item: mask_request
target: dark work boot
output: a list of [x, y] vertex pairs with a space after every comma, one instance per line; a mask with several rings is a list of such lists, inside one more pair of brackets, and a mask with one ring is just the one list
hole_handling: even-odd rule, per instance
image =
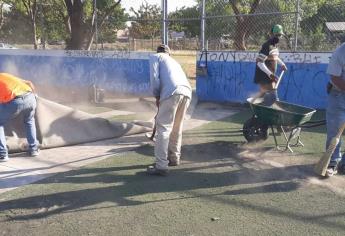
[[156, 168], [156, 167], [154, 164], [153, 166], [149, 166], [147, 169], [147, 174], [152, 175], [163, 176], [167, 176], [168, 174], [168, 169], [160, 169]]
[[175, 160], [171, 159], [169, 159], [169, 163], [168, 166], [176, 166], [180, 165], [180, 160], [176, 160], [175, 158]]

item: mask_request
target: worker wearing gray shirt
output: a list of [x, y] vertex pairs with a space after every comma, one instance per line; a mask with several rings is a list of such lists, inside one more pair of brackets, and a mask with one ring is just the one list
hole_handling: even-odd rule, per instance
[[[327, 135], [326, 148], [328, 147], [333, 137], [335, 137], [338, 132], [339, 128], [344, 124], [345, 120], [345, 42], [336, 49], [332, 55], [330, 62], [327, 69], [327, 72], [331, 77], [329, 85], [329, 89], [328, 104], [326, 112], [327, 128]], [[326, 174], [327, 176], [331, 176], [338, 173], [338, 171], [345, 174], [345, 155], [341, 156], [341, 140], [335, 150], [331, 158]]]
[[181, 153], [182, 135], [183, 121], [188, 107], [190, 103], [192, 91], [191, 87], [183, 70], [179, 64], [170, 56], [170, 48], [166, 45], [160, 45], [157, 49], [157, 54], [152, 55], [150, 58], [150, 81], [153, 94], [156, 99], [156, 103], [158, 108], [158, 112], [156, 118], [156, 138], [154, 154], [155, 152], [155, 164], [147, 168], [148, 174], [157, 175], [166, 175], [168, 172], [168, 166], [174, 166], [179, 165]]

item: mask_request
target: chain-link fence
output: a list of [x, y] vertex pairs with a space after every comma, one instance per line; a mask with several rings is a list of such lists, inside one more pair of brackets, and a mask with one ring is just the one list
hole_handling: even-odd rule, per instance
[[[279, 24], [283, 26], [285, 37], [280, 47], [287, 51], [332, 51], [345, 37], [345, 7], [344, 0], [313, 1], [299, 0], [196, 0], [194, 4], [186, 6], [181, 2], [178, 8], [168, 11], [169, 4], [176, 4], [176, 0], [159, 0], [153, 1], [123, 0], [103, 1], [99, 0], [75, 1], [46, 0], [41, 1], [17, 0], [7, 4], [0, 0], [0, 6], [3, 10], [0, 19], [1, 42], [14, 44], [21, 48], [33, 48], [58, 49], [68, 48], [67, 44], [76, 43], [70, 49], [88, 49], [148, 51], [153, 51], [160, 42], [168, 42], [172, 50], [258, 50], [261, 45], [267, 38], [272, 25]], [[65, 2], [82, 2], [80, 10], [70, 14], [74, 8], [69, 9]], [[27, 2], [29, 7], [32, 11], [23, 10], [21, 2]], [[71, 15], [80, 13], [80, 17], [72, 20]]]
[[310, 2], [299, 0], [289, 0], [283, 1], [279, 0], [251, 1], [205, 0], [205, 12], [202, 18], [205, 22], [204, 36], [205, 34], [204, 49], [213, 50], [257, 50], [269, 35], [271, 28], [274, 24], [279, 24], [283, 26], [285, 36], [281, 48], [288, 51], [326, 51], [333, 50], [336, 45], [345, 38], [345, 4], [340, 1], [329, 1], [323, 4], [314, 2]]
[[[184, 7], [168, 13], [166, 17], [166, 30], [168, 45], [174, 50], [258, 50], [263, 42], [268, 38], [271, 27], [275, 24], [283, 25], [285, 35], [280, 45], [281, 49], [287, 51], [332, 51], [345, 37], [345, 4], [335, 0], [321, 3], [299, 0], [269, 0], [261, 1], [257, 0], [245, 1], [219, 0], [201, 0], [193, 6]], [[162, 30], [164, 10], [162, 13], [164, 1], [168, 4], [173, 0], [164, 0], [155, 6], [159, 9], [153, 16], [149, 14], [137, 15], [130, 17], [132, 25], [128, 27], [128, 49], [133, 50], [154, 50], [156, 45], [165, 39]], [[138, 28], [143, 27], [150, 28], [154, 35], [144, 35], [145, 29], [139, 35], [133, 29], [133, 25], [138, 25]], [[144, 7], [148, 3], [142, 3]]]
[[[255, 1], [241, 1], [244, 3], [236, 3], [236, 1], [225, 1], [217, 0], [215, 1], [206, 1], [205, 9], [206, 8], [204, 19], [205, 18], [206, 23], [205, 32], [206, 43], [205, 41], [205, 47], [210, 50], [257, 50], [266, 39], [271, 28], [274, 24], [278, 24], [282, 25], [287, 37], [286, 38], [284, 47], [285, 49], [292, 48], [294, 43], [293, 38], [295, 34], [296, 22], [296, 17], [297, 13], [293, 7], [296, 0], [281, 1], [277, 0]], [[281, 9], [286, 9], [285, 11], [281, 11]]]
[[316, 51], [330, 51], [334, 49], [340, 42], [345, 42], [345, 1], [334, 1], [340, 3], [332, 3], [332, 1], [329, 1], [324, 4], [315, 8], [315, 5], [309, 6], [305, 6], [300, 10], [299, 27], [297, 30], [298, 32], [297, 45], [297, 50]]

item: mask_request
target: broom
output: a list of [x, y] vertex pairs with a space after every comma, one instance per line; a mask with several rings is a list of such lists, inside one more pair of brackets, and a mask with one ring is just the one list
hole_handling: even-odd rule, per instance
[[329, 164], [331, 157], [332, 156], [334, 151], [340, 140], [342, 134], [345, 128], [345, 122], [339, 129], [337, 135], [334, 137], [332, 139], [326, 151], [320, 159], [318, 163], [316, 164], [314, 168], [314, 172], [318, 175], [325, 176], [326, 174], [327, 168]]

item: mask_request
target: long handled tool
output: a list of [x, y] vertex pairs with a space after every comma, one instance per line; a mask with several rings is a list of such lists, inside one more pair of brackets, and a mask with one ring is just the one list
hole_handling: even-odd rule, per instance
[[154, 119], [153, 123], [154, 121], [153, 129], [151, 135], [148, 133], [145, 134], [146, 137], [152, 141], [155, 142], [156, 126], [156, 119], [159, 111], [159, 107], [156, 108], [158, 108], [157, 111], [156, 115], [155, 115]]
[[279, 77], [278, 76], [278, 81], [276, 83], [274, 87], [274, 89], [278, 89], [278, 87], [285, 72], [283, 69], [282, 71]]
[[327, 167], [328, 167], [331, 157], [339, 142], [342, 134], [345, 129], [345, 122], [339, 129], [337, 135], [334, 137], [332, 139], [326, 151], [320, 159], [319, 161], [314, 168], [314, 172], [319, 175], [324, 176], [326, 176]]
[[[285, 72], [284, 69], [279, 76], [277, 81], [273, 89], [276, 90], [277, 90], [283, 76]], [[267, 92], [269, 91], [264, 91], [266, 92], [260, 92], [251, 99], [251, 103], [254, 103], [256, 99], [263, 97], [263, 95]]]
[[151, 135], [148, 133], [145, 134], [146, 137], [152, 141], [155, 142], [155, 139], [154, 139], [156, 131], [156, 123], [154, 119], [154, 125]]

